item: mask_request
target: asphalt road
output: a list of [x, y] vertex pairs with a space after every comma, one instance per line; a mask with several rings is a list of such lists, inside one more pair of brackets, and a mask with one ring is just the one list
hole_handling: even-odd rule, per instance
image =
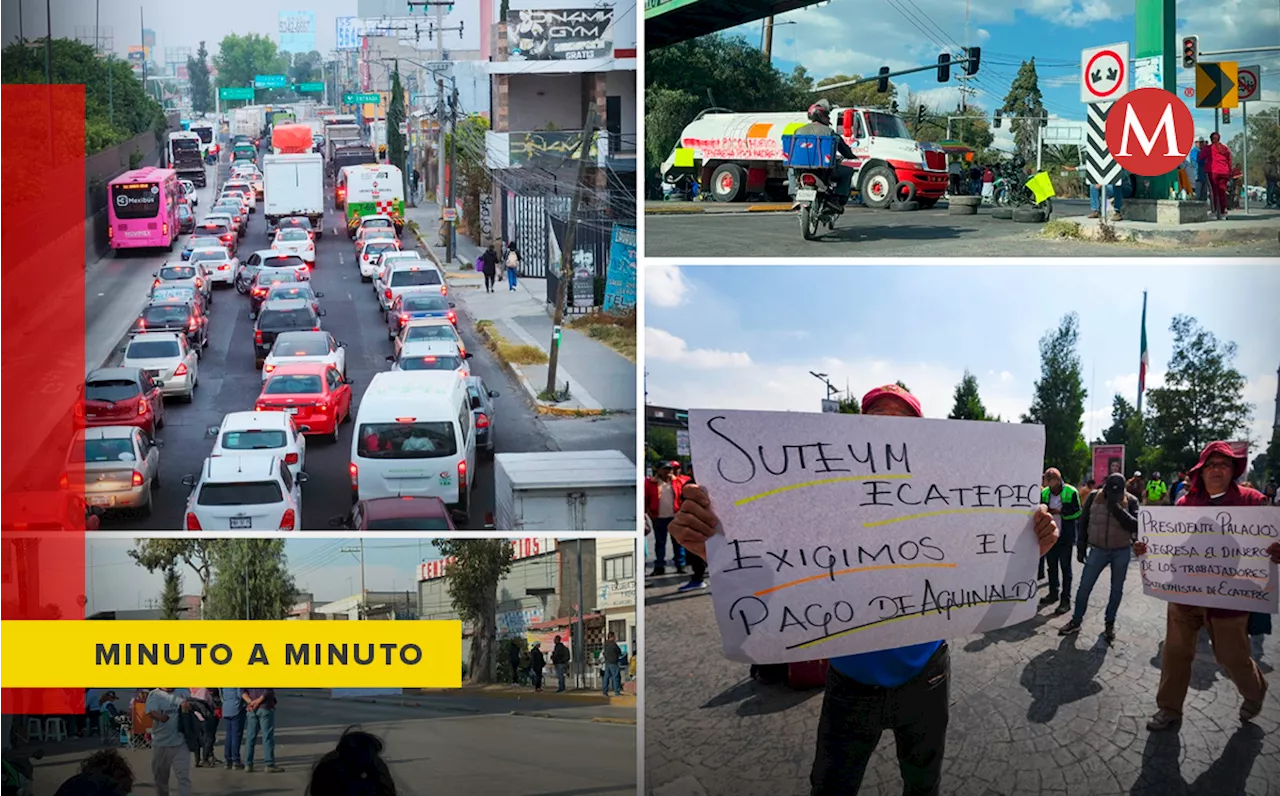
[[[975, 216], [949, 216], [945, 202], [932, 209], [908, 212], [875, 211], [859, 206], [851, 207], [837, 221], [835, 231], [824, 230], [818, 241], [803, 240], [797, 215], [791, 212], [647, 214], [644, 255], [663, 257], [776, 257], [797, 260], [819, 257], [912, 256], [964, 257], [1127, 256], [1275, 256], [1276, 240], [1189, 249], [1183, 246], [1105, 243], [1082, 240], [1047, 240], [1037, 236], [1043, 226], [993, 219], [988, 208], [980, 208]], [[1054, 200], [1054, 219], [1080, 218], [1090, 213], [1086, 200]]]
[[[157, 436], [164, 443], [161, 453], [162, 487], [155, 494], [154, 514], [149, 518], [128, 514], [107, 517], [103, 530], [173, 530], [182, 528], [188, 489], [181, 485], [182, 475], [198, 473], [213, 444], [207, 429], [218, 426], [227, 412], [251, 410], [262, 386], [253, 358], [253, 327], [246, 298], [229, 289], [217, 289], [211, 309], [210, 343], [200, 363], [199, 386], [192, 404], [166, 403], [166, 425]], [[374, 375], [390, 367], [384, 358], [393, 351], [379, 307], [369, 284], [360, 281], [352, 245], [342, 228], [341, 215], [331, 207], [326, 215], [325, 234], [319, 241], [312, 285], [324, 295], [320, 304], [327, 312], [321, 326], [347, 345], [347, 367], [356, 403]], [[470, 352], [472, 372], [501, 394], [496, 403], [495, 443], [497, 452], [543, 451], [550, 448], [547, 431], [518, 386], [511, 382], [476, 335], [470, 318], [462, 311], [458, 326]], [[307, 466], [309, 481], [303, 488], [303, 530], [330, 530], [329, 519], [350, 510], [348, 466], [353, 423], [345, 425], [339, 443], [308, 437]], [[166, 259], [178, 259], [177, 252], [167, 257], [135, 257], [112, 260], [92, 283], [88, 317], [128, 318], [117, 335], [113, 357], [121, 354], [127, 329], [141, 307], [153, 270]], [[483, 529], [486, 514], [494, 509], [493, 464], [482, 457], [478, 463], [469, 530]], [[268, 245], [262, 214], [253, 213], [240, 247], [241, 258]], [[198, 217], [208, 205], [203, 195]], [[99, 339], [111, 329], [98, 329]]]
[[[598, 723], [583, 720], [547, 719], [497, 712], [504, 702], [482, 698], [470, 700], [460, 710], [454, 702], [417, 698], [423, 707], [312, 698], [297, 698], [284, 694], [277, 713], [275, 762], [286, 770], [277, 774], [261, 771], [262, 747], [259, 742], [255, 755], [258, 772], [229, 771], [222, 767], [191, 770], [193, 794], [251, 793], [260, 795], [304, 793], [315, 761], [332, 749], [345, 729], [353, 724], [382, 738], [386, 746], [383, 755], [395, 779], [398, 793], [407, 796], [439, 796], [443, 794], [567, 795], [574, 794], [633, 796], [636, 792], [637, 728], [633, 725]], [[80, 739], [46, 747], [46, 756], [35, 764], [36, 796], [50, 796], [90, 753], [100, 748], [96, 740]], [[140, 796], [156, 793], [150, 769], [150, 750], [121, 750], [138, 780], [131, 793]], [[222, 732], [220, 727], [215, 755], [222, 759]], [[170, 778], [170, 786], [176, 794], [176, 782]]]

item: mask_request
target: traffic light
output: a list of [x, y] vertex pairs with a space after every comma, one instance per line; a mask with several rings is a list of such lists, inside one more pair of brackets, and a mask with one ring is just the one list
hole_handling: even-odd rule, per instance
[[965, 70], [966, 75], [971, 76], [976, 75], [979, 69], [981, 51], [981, 47], [972, 47], [970, 48], [965, 48], [966, 55], [968, 60]]
[[926, 110], [924, 105], [920, 105], [917, 110], [916, 123], [916, 128], [918, 129], [924, 125], [925, 115]]
[[1190, 69], [1195, 68], [1198, 58], [1198, 36], [1188, 36], [1183, 38], [1182, 47], [1182, 62], [1183, 68]]
[[951, 58], [949, 53], [943, 53], [938, 56], [937, 77], [937, 81], [941, 83], [945, 83], [949, 81], [950, 73]]
[[1002, 110], [998, 109], [994, 111], [993, 127], [996, 129], [1000, 129], [1002, 122]]
[[1230, 109], [1223, 108], [1222, 111], [1222, 125], [1230, 124]]
[[879, 69], [877, 85], [877, 91], [880, 93], [887, 93], [889, 89], [889, 81], [888, 76], [891, 70], [888, 66], [883, 66]]

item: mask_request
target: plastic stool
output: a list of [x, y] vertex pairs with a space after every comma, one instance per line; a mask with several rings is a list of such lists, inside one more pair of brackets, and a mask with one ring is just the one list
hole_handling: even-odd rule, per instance
[[130, 746], [131, 742], [129, 728], [122, 726], [119, 729], [119, 741], [121, 746], [126, 748]]
[[43, 733], [41, 727], [41, 720], [38, 718], [28, 718], [27, 723], [27, 734], [30, 739], [39, 740], [43, 740]]
[[59, 741], [68, 737], [65, 723], [63, 719], [59, 718], [49, 718], [46, 722], [44, 736], [44, 740], [49, 741]]

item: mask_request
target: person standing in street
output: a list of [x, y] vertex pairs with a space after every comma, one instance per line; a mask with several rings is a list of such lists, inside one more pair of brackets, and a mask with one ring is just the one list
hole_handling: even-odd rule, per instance
[[562, 642], [561, 636], [557, 635], [554, 639], [551, 661], [555, 669], [557, 680], [557, 693], [563, 693], [566, 689], [565, 681], [568, 665], [571, 659], [570, 650]]
[[[684, 549], [685, 560], [691, 569], [690, 580], [678, 588], [678, 592], [694, 591], [706, 588], [706, 581], [707, 563], [702, 557]], [[678, 483], [681, 491], [694, 481], [691, 475], [682, 473], [682, 464], [678, 461], [673, 461], [673, 481]]]
[[[1210, 189], [1209, 168], [1209, 142], [1203, 137], [1197, 141], [1197, 147], [1194, 151], [1196, 166], [1196, 197], [1198, 201], [1207, 201], [1212, 202], [1212, 197]], [[1212, 204], [1209, 211], [1212, 212]]]
[[506, 258], [506, 275], [509, 292], [515, 292], [518, 282], [518, 269], [521, 261], [516, 242], [514, 240], [508, 242], [508, 252]]
[[[1187, 691], [1190, 684], [1200, 628], [1207, 627], [1215, 658], [1239, 691], [1242, 699], [1239, 715], [1242, 722], [1249, 722], [1260, 713], [1268, 684], [1252, 655], [1248, 632], [1249, 612], [1203, 607], [1170, 602], [1167, 607], [1167, 625], [1161, 665], [1161, 677], [1156, 699], [1158, 711], [1147, 724], [1148, 731], [1156, 732], [1172, 729], [1180, 725]], [[1247, 470], [1247, 456], [1235, 454], [1228, 442], [1214, 441], [1203, 450], [1197, 464], [1188, 472], [1189, 488], [1176, 505], [1203, 508], [1218, 506], [1265, 506], [1265, 495], [1235, 483]], [[1265, 550], [1272, 564], [1280, 564], [1280, 542], [1274, 542]], [[1139, 542], [1134, 551], [1140, 557], [1147, 553], [1147, 544]]]
[[[869, 762], [885, 729], [894, 731], [904, 796], [939, 796], [950, 709], [950, 662], [947, 642], [939, 640], [909, 646], [833, 658], [830, 663], [817, 733], [816, 752], [810, 776], [811, 796], [851, 796], [859, 792]], [[703, 557], [707, 540], [723, 527], [706, 489], [692, 484], [670, 529], [673, 538]], [[894, 383], [870, 391], [862, 398], [862, 415], [923, 417], [919, 399]], [[1041, 554], [1052, 548], [1059, 535], [1046, 505], [1036, 507], [1033, 523]]]
[[1104, 637], [1109, 642], [1116, 640], [1115, 624], [1123, 593], [1131, 551], [1137, 539], [1139, 500], [1126, 491], [1123, 476], [1111, 473], [1106, 480], [1102, 489], [1091, 493], [1082, 512], [1077, 544], [1078, 559], [1084, 566], [1072, 619], [1059, 630], [1059, 635], [1071, 635], [1080, 631], [1092, 590], [1104, 569], [1110, 567], [1111, 575], [1110, 596], [1106, 607]]
[[1278, 183], [1280, 183], [1280, 154], [1273, 152], [1264, 163], [1263, 174], [1266, 187], [1266, 207], [1274, 208], [1280, 205], [1280, 192], [1278, 192]]
[[1156, 471], [1146, 485], [1146, 505], [1162, 505], [1163, 500], [1169, 490], [1162, 478], [1160, 473]]
[[602, 653], [605, 675], [603, 685], [603, 695], [610, 696], [610, 685], [614, 688], [615, 695], [622, 696], [622, 688], [620, 664], [622, 659], [622, 652], [620, 646], [617, 642], [615, 633], [609, 632]]
[[1146, 492], [1146, 480], [1144, 479], [1141, 471], [1135, 471], [1132, 477], [1126, 482], [1125, 487], [1126, 492], [1138, 498], [1140, 503], [1145, 496]]
[[482, 272], [484, 276], [485, 290], [490, 293], [494, 292], [494, 287], [496, 279], [496, 273], [498, 257], [493, 245], [491, 243], [480, 257]]
[[540, 648], [540, 642], [535, 642], [530, 651], [530, 662], [529, 667], [532, 680], [536, 692], [542, 692], [543, 672], [546, 664], [546, 660], [544, 655]]
[[[661, 461], [658, 465], [654, 476], [645, 481], [645, 512], [654, 521], [655, 561], [652, 576], [656, 577], [666, 575], [666, 555], [668, 539], [668, 527], [680, 508], [684, 483], [674, 478], [674, 461]], [[685, 572], [685, 549], [672, 539], [672, 560], [679, 575]]]
[[169, 782], [171, 773], [176, 778], [178, 796], [191, 796], [190, 763], [188, 743], [180, 728], [180, 713], [191, 710], [185, 696], [177, 694], [173, 688], [158, 688], [151, 691], [146, 698], [145, 710], [153, 722], [151, 730], [152, 746], [152, 769], [157, 795], [170, 796]]
[[511, 668], [513, 684], [519, 685], [521, 680], [521, 672], [520, 665], [523, 643], [517, 639], [512, 639], [508, 642], [507, 649], [508, 662]]
[[219, 719], [216, 711], [220, 703], [220, 693], [217, 689], [193, 688], [189, 689], [192, 712], [195, 717], [199, 745], [196, 754], [195, 767], [212, 767], [218, 763], [214, 755], [214, 747]]
[[953, 156], [948, 168], [949, 180], [948, 193], [952, 196], [958, 196], [961, 192], [962, 175], [963, 169], [959, 156]]
[[265, 770], [274, 774], [285, 770], [275, 764], [275, 740], [274, 736], [277, 701], [273, 689], [242, 689], [242, 700], [246, 706], [247, 736], [244, 755], [246, 770], [251, 773], [254, 769], [255, 745], [260, 731], [262, 736]]
[[1210, 137], [1207, 160], [1209, 168], [1210, 189], [1212, 197], [1212, 210], [1218, 220], [1225, 220], [1228, 216], [1228, 185], [1233, 171], [1232, 156], [1228, 147], [1221, 142], [1219, 132], [1213, 132]]
[[[1049, 592], [1039, 603], [1039, 607], [1043, 608], [1058, 602], [1054, 615], [1066, 614], [1071, 608], [1070, 596], [1073, 578], [1071, 559], [1076, 536], [1077, 524], [1082, 512], [1079, 494], [1074, 487], [1064, 482], [1060, 471], [1050, 467], [1044, 474], [1046, 484], [1041, 494], [1041, 503], [1047, 506], [1059, 530], [1059, 539], [1044, 558], [1048, 568]], [[1059, 574], [1061, 574], [1061, 591], [1059, 591]]]
[[990, 203], [994, 201], [994, 189], [995, 175], [994, 171], [989, 165], [982, 169], [981, 178], [981, 193], [984, 203]]
[[245, 706], [241, 698], [241, 688], [222, 688], [221, 692], [222, 702], [222, 717], [225, 722], [224, 761], [226, 769], [244, 770], [244, 765], [241, 756], [241, 750], [245, 726]]

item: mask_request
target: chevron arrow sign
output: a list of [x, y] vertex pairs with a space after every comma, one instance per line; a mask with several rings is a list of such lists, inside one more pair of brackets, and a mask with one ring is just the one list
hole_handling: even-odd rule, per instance
[[1107, 117], [1114, 103], [1093, 103], [1087, 105], [1086, 144], [1084, 152], [1085, 167], [1092, 184], [1111, 185], [1118, 183], [1122, 171], [1121, 167], [1108, 150], [1106, 139], [1106, 123]]

